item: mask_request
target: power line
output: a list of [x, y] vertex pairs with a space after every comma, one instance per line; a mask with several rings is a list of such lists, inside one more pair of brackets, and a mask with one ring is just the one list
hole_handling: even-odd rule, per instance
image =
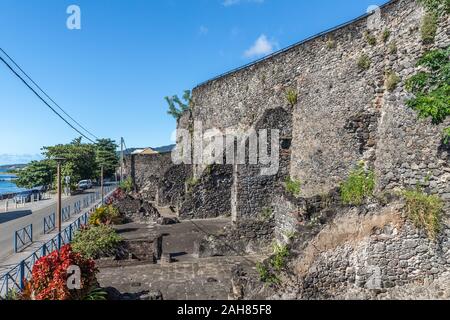
[[12, 67], [10, 64], [3, 59], [3, 57], [0, 57], [0, 60], [18, 77], [35, 95], [45, 104], [60, 118], [68, 125], [74, 130], [89, 141], [93, 143], [96, 143], [91, 139], [89, 138], [76, 128], [70, 123], [62, 116], [43, 98], [19, 75]]
[[4, 53], [9, 60], [27, 77], [41, 92], [52, 102], [68, 117], [88, 134], [98, 140], [99, 138], [93, 134], [88, 130], [84, 127], [72, 117], [61, 107], [37, 84], [10, 56], [0, 47], [0, 51]]

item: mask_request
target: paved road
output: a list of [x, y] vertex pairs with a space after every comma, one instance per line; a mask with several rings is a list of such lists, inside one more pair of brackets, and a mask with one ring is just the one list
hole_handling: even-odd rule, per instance
[[[13, 253], [14, 249], [14, 239], [15, 231], [23, 228], [33, 223], [33, 237], [35, 241], [40, 239], [44, 233], [44, 219], [56, 211], [56, 201], [54, 200], [47, 200], [40, 203], [33, 209], [19, 210], [6, 213], [0, 213], [0, 263]], [[73, 204], [80, 200], [83, 206], [83, 199], [95, 194], [100, 191], [100, 188], [95, 188], [86, 191], [82, 194], [65, 198], [62, 199], [62, 208], [69, 206], [71, 207], [71, 211], [73, 214]]]

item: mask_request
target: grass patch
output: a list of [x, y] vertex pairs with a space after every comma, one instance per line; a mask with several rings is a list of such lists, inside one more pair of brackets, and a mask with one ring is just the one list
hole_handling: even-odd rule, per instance
[[290, 177], [287, 177], [285, 183], [285, 190], [289, 193], [296, 197], [300, 196], [301, 192], [301, 182], [297, 180], [295, 180]]
[[389, 39], [391, 35], [391, 31], [387, 29], [386, 28], [383, 32], [382, 37], [383, 42], [386, 43]]
[[389, 69], [386, 73], [385, 78], [385, 86], [387, 90], [392, 92], [393, 91], [396, 89], [401, 80], [399, 76], [394, 72], [390, 70]]
[[397, 45], [395, 41], [393, 41], [389, 43], [388, 48], [388, 53], [391, 54], [396, 54], [398, 50]]
[[408, 217], [417, 227], [426, 230], [427, 233], [430, 239], [435, 239], [441, 230], [442, 213], [444, 205], [442, 200], [437, 195], [429, 195], [425, 193], [419, 188], [415, 190], [404, 191], [402, 194], [405, 200], [406, 204], [405, 210]]
[[438, 24], [437, 26], [438, 20], [438, 18], [436, 14], [431, 12], [427, 12], [422, 19], [421, 30], [421, 38], [424, 44], [430, 44], [434, 42], [436, 36], [437, 30]]
[[371, 65], [371, 61], [367, 54], [362, 54], [358, 59], [357, 64], [359, 69], [362, 70], [367, 70], [369, 69]]
[[286, 100], [291, 107], [293, 108], [298, 102], [298, 94], [295, 90], [291, 89], [287, 89], [285, 95]]
[[364, 34], [364, 36], [368, 44], [372, 46], [375, 46], [377, 42], [376, 39], [376, 37], [370, 33], [366, 31]]
[[364, 163], [360, 163], [355, 170], [351, 171], [349, 176], [345, 182], [341, 184], [341, 197], [344, 204], [353, 205], [361, 205], [365, 198], [373, 195], [375, 184], [375, 180], [373, 171], [364, 169]]

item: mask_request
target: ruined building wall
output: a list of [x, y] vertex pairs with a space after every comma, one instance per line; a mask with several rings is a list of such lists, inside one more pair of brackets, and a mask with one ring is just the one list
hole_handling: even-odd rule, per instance
[[[405, 106], [405, 102], [410, 96], [404, 89], [405, 80], [417, 71], [414, 64], [426, 50], [449, 45], [449, 21], [445, 17], [440, 20], [435, 44], [425, 46], [420, 39], [420, 25], [424, 10], [415, 0], [391, 1], [381, 11], [381, 22], [376, 30], [368, 30], [368, 18], [363, 18], [323, 36], [318, 37], [250, 66], [204, 84], [194, 89], [193, 94], [195, 105], [192, 115], [193, 119], [202, 122], [204, 129], [217, 128], [222, 130], [226, 128], [248, 129], [270, 109], [282, 107], [289, 111], [285, 96], [286, 89], [291, 88], [298, 92], [298, 103], [292, 110], [292, 141], [290, 160], [290, 176], [301, 181], [303, 195], [307, 197], [327, 192], [340, 184], [359, 161], [363, 160], [376, 171], [377, 189], [382, 190], [412, 186], [428, 177], [430, 191], [440, 194], [444, 200], [450, 201], [450, 170], [447, 150], [441, 146], [441, 130], [450, 124], [449, 120], [437, 127], [428, 120], [418, 120], [415, 112]], [[385, 74], [388, 69], [400, 76], [401, 80], [397, 88], [391, 92], [385, 88]], [[236, 210], [254, 216], [260, 208], [251, 208], [251, 201], [238, 201]], [[370, 66], [366, 71], [358, 68], [358, 62], [364, 54], [370, 61]], [[369, 44], [366, 32], [377, 39], [375, 45]], [[392, 33], [385, 43], [382, 38], [384, 29]], [[397, 49], [396, 54], [388, 49], [395, 42]]]
[[136, 191], [140, 193], [145, 198], [152, 201], [156, 200], [158, 185], [165, 173], [172, 165], [171, 153], [162, 153], [164, 154], [140, 155], [139, 154], [133, 155], [127, 155], [125, 161], [125, 170], [133, 180]]

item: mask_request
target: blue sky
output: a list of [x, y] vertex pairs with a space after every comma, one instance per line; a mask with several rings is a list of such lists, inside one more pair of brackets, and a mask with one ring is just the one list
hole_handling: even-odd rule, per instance
[[[387, 0], [317, 0], [313, 1], [285, 0], [114, 0], [107, 1], [96, 0], [1, 0], [0, 5], [0, 44], [47, 93], [74, 118], [97, 136], [113, 138], [118, 141], [123, 135], [128, 147], [158, 146], [172, 143], [171, 135], [177, 123], [166, 113], [167, 107], [163, 98], [168, 95], [179, 94], [214, 76], [247, 63], [269, 53], [365, 13], [369, 5], [380, 5]], [[37, 157], [42, 146], [68, 142], [78, 136], [33, 95], [4, 65], [0, 65], [0, 111], [1, 117], [0, 164], [24, 162]], [[66, 28], [67, 7], [74, 4], [81, 8], [81, 30], [70, 30]]]

